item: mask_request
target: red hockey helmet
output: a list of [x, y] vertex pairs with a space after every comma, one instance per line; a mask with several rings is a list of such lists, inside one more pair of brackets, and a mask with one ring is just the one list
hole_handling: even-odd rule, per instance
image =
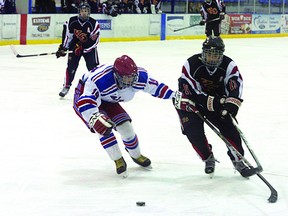
[[133, 83], [137, 80], [138, 76], [138, 70], [136, 65], [133, 59], [126, 55], [122, 55], [122, 56], [117, 58], [114, 63], [114, 74], [120, 88], [125, 88], [133, 85]]

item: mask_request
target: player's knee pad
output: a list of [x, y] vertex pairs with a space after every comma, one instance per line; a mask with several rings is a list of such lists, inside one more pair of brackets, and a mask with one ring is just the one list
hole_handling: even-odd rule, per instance
[[116, 127], [116, 129], [120, 134], [123, 140], [127, 140], [132, 139], [135, 135], [135, 133], [132, 125], [130, 121], [126, 121]]

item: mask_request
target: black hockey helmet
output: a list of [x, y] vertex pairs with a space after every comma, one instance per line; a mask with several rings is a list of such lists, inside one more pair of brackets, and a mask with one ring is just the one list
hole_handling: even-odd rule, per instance
[[225, 46], [223, 40], [218, 36], [210, 36], [203, 42], [202, 51], [202, 61], [204, 65], [210, 69], [214, 69], [218, 67], [222, 62], [223, 58], [223, 54], [225, 50]]
[[89, 4], [85, 1], [81, 3], [78, 7], [78, 15], [80, 20], [85, 21], [89, 18], [91, 12], [91, 8]]

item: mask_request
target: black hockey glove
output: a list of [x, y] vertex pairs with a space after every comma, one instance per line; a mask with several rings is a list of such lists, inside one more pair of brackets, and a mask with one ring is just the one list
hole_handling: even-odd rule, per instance
[[67, 49], [62, 46], [64, 45], [60, 44], [56, 53], [56, 57], [58, 58], [61, 57], [65, 57], [67, 53], [66, 54]]
[[216, 96], [212, 96], [210, 94], [207, 98], [207, 110], [213, 112], [221, 113], [222, 109], [223, 111], [223, 106], [225, 102], [225, 98], [221, 98]]
[[222, 12], [220, 14], [220, 20], [224, 20], [225, 18], [225, 14], [226, 13]]
[[199, 25], [203, 26], [204, 24], [205, 26], [205, 20], [201, 20], [199, 23]]
[[187, 111], [188, 112], [192, 112], [195, 107], [195, 103], [192, 100], [188, 99], [188, 97], [183, 93], [179, 91], [176, 91], [175, 94], [175, 98], [172, 99], [174, 105], [176, 109], [181, 110]]
[[235, 118], [238, 112], [240, 106], [243, 101], [242, 99], [231, 97], [227, 97], [225, 100], [225, 102], [223, 106], [223, 110], [221, 111], [221, 115], [225, 117], [226, 116], [229, 114], [230, 114]]

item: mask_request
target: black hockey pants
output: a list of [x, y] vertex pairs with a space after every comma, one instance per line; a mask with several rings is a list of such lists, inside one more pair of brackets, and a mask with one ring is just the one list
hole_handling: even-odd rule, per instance
[[[192, 145], [195, 150], [204, 161], [210, 156], [211, 152], [211, 148], [206, 137], [204, 129], [204, 123], [202, 119], [200, 119], [198, 115], [193, 112], [188, 112], [180, 110], [177, 110], [180, 120], [182, 128], [182, 133], [187, 136], [188, 139]], [[217, 127], [224, 137], [244, 156], [244, 151], [242, 145], [240, 136], [237, 130], [233, 124], [231, 120], [225, 120], [221, 119], [220, 115], [214, 112], [210, 112], [203, 109], [201, 113], [205, 115], [215, 127]], [[235, 160], [235, 158], [232, 154], [228, 148], [228, 154], [231, 160]]]

